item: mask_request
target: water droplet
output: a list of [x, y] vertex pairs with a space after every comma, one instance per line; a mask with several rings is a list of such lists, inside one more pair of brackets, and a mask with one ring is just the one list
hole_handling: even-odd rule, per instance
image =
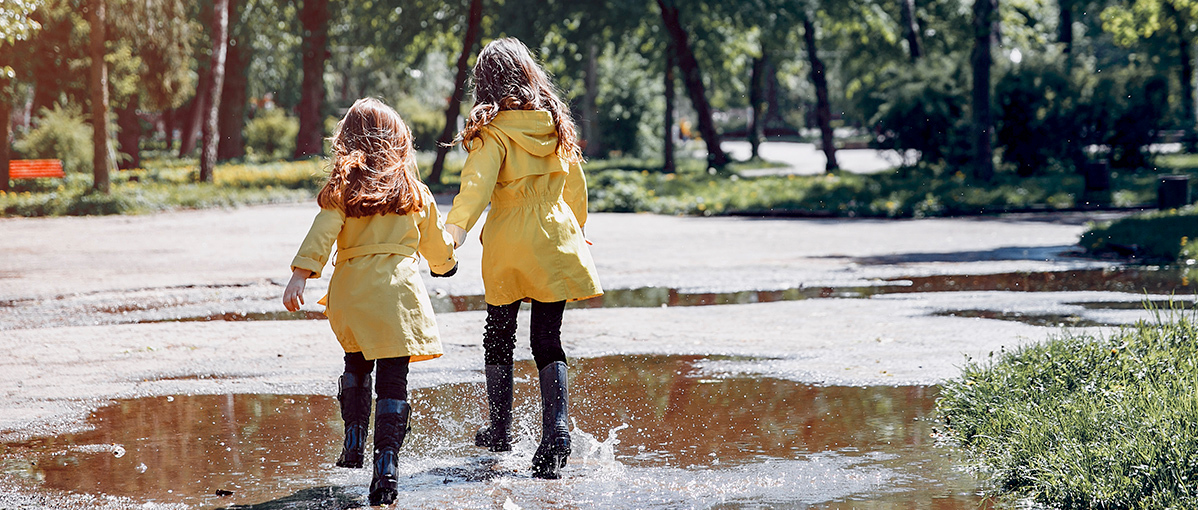
[[135, 469], [140, 473], [144, 473], [146, 472], [148, 468], [144, 463], [140, 463]]

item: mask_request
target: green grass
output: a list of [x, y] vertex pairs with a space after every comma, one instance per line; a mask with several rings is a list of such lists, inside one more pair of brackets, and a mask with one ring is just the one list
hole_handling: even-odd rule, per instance
[[1131, 216], [1111, 222], [1091, 225], [1078, 242], [1091, 253], [1096, 255], [1113, 254], [1126, 257], [1131, 256], [1151, 262], [1178, 262], [1192, 264], [1194, 259], [1198, 259], [1198, 206], [1192, 205], [1179, 209], [1152, 211]]
[[1192, 312], [1158, 311], [1156, 319], [1124, 328], [1106, 337], [1064, 332], [1048, 342], [1005, 353], [984, 363], [968, 362], [962, 376], [943, 385], [938, 405], [948, 439], [965, 449], [976, 466], [992, 480], [994, 491], [1013, 500], [1026, 500], [1060, 509], [1125, 508], [1139, 509], [1198, 508], [1198, 325]]
[[[739, 177], [736, 170], [761, 166], [753, 162], [733, 164], [727, 173], [709, 174], [700, 160], [683, 160], [675, 174], [658, 173], [660, 162], [631, 159], [606, 162], [592, 162], [588, 167], [592, 210], [614, 212], [646, 212], [686, 215], [753, 214], [808, 214], [825, 216], [912, 217], [985, 214], [1029, 210], [1061, 210], [1086, 206], [1094, 197], [1085, 197], [1083, 176], [1072, 172], [1054, 171], [1025, 179], [1007, 171], [999, 172], [991, 182], [978, 182], [962, 171], [921, 165], [870, 175], [860, 175], [843, 172], [811, 176], [785, 176]], [[1198, 155], [1177, 155], [1158, 158], [1158, 172], [1113, 171], [1111, 175], [1112, 191], [1105, 200], [1114, 207], [1150, 206], [1156, 202], [1157, 179], [1161, 173], [1189, 174], [1194, 185], [1198, 185]]]
[[[676, 215], [767, 214], [802, 214], [849, 217], [916, 217], [997, 213], [1021, 210], [1054, 210], [1075, 208], [1082, 202], [1082, 178], [1072, 172], [1025, 178], [1001, 171], [991, 183], [978, 183], [962, 172], [939, 167], [910, 167], [868, 176], [841, 172], [826, 175], [741, 177], [740, 170], [781, 166], [765, 161], [735, 162], [717, 173], [707, 168], [704, 160], [679, 157], [675, 174], [660, 173], [660, 160], [637, 158], [613, 158], [586, 162], [592, 212], [647, 212]], [[146, 160], [146, 169], [114, 172], [110, 195], [90, 193], [91, 176], [71, 173], [65, 180], [16, 181], [16, 192], [0, 196], [0, 215], [13, 216], [140, 213], [183, 208], [223, 207], [310, 200], [326, 178], [322, 160], [250, 164], [240, 163], [217, 165], [214, 184], [195, 184], [196, 160], [156, 157]], [[1114, 172], [1110, 205], [1127, 207], [1155, 203], [1157, 172]], [[1198, 185], [1198, 154], [1159, 157], [1160, 170], [1191, 174]], [[456, 192], [464, 157], [456, 152], [448, 159], [442, 182], [429, 185], [436, 193]], [[433, 153], [418, 153], [418, 164], [427, 178], [434, 157]]]
[[[169, 210], [223, 207], [312, 201], [327, 177], [325, 162], [319, 159], [251, 164], [235, 163], [216, 165], [213, 183], [195, 183], [199, 167], [194, 159], [154, 158], [145, 160], [145, 168], [112, 172], [109, 194], [92, 192], [92, 175], [84, 173], [68, 173], [64, 179], [39, 179], [14, 181], [14, 190], [0, 193], [0, 216], [35, 216], [137, 214]], [[456, 189], [462, 158], [449, 158], [446, 171], [446, 184], [434, 188], [434, 192]], [[418, 155], [418, 164], [426, 174], [432, 163], [433, 154]]]

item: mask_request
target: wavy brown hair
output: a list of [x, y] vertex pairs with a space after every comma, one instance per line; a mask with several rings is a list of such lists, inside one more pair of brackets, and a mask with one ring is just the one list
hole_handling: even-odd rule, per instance
[[377, 99], [365, 98], [357, 100], [336, 127], [336, 131], [330, 140], [333, 154], [329, 179], [316, 197], [321, 208], [340, 208], [350, 217], [361, 217], [387, 213], [406, 214], [422, 210], [426, 204], [415, 161], [411, 132], [396, 111]]
[[508, 37], [494, 40], [480, 51], [473, 72], [475, 103], [465, 122], [465, 127], [456, 140], [463, 143], [470, 150], [472, 139], [481, 138], [480, 129], [494, 120], [498, 112], [506, 110], [545, 110], [550, 113], [558, 135], [558, 143], [555, 151], [560, 159], [570, 162], [580, 162], [582, 158], [581, 150], [576, 139], [576, 129], [568, 107], [559, 97], [546, 72], [533, 58], [527, 47], [517, 39]]

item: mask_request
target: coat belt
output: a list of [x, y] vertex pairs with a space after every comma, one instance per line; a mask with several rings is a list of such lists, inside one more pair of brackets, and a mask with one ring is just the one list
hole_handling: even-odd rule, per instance
[[335, 265], [350, 259], [367, 255], [378, 254], [396, 254], [405, 257], [414, 256], [416, 253], [416, 249], [407, 245], [391, 243], [377, 244], [356, 246], [345, 249], [339, 249], [334, 264]]

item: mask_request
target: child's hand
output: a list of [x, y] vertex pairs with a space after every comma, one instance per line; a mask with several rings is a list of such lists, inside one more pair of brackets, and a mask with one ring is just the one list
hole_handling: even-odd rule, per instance
[[445, 227], [446, 232], [450, 234], [453, 239], [455, 249], [460, 247], [463, 243], [467, 234], [466, 230], [453, 224], [446, 224]]
[[293, 312], [298, 311], [304, 302], [303, 295], [306, 285], [306, 280], [311, 276], [312, 272], [308, 270], [298, 268], [293, 270], [292, 276], [285, 290], [283, 297], [283, 303], [287, 310]]

